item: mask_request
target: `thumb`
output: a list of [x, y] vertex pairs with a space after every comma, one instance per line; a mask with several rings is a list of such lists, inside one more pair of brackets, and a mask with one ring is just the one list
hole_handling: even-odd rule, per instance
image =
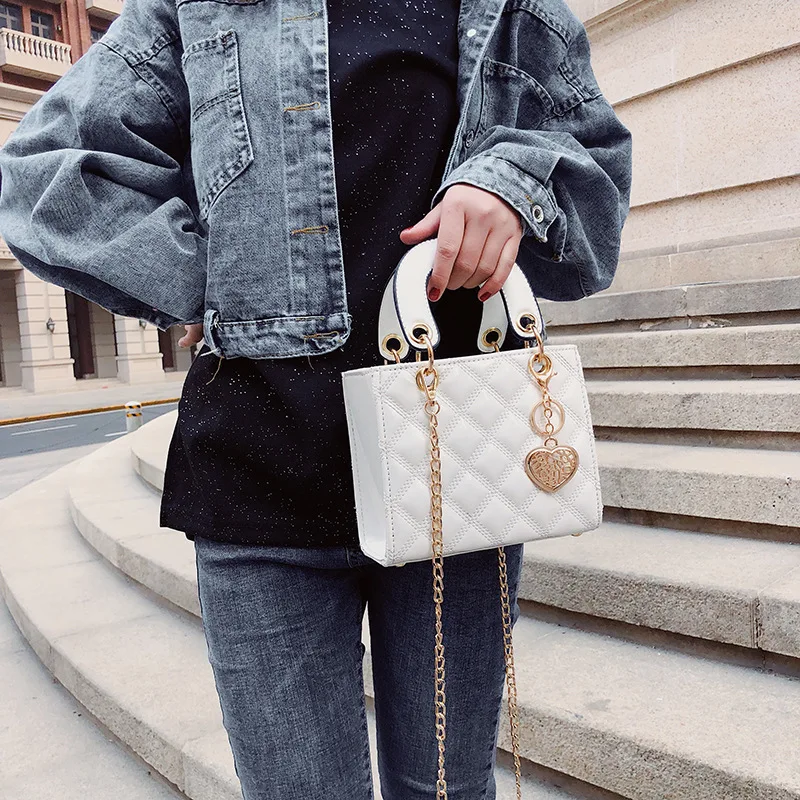
[[439, 227], [441, 215], [441, 203], [437, 203], [437, 205], [432, 209], [418, 222], [412, 226], [401, 231], [400, 236], [401, 240], [406, 244], [413, 245], [430, 238], [436, 234]]

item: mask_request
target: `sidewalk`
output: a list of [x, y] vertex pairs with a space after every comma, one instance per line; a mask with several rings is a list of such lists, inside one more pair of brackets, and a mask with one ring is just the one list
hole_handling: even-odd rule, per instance
[[130, 385], [115, 379], [88, 379], [76, 382], [75, 386], [67, 390], [33, 394], [18, 387], [0, 388], [0, 424], [13, 420], [23, 421], [55, 415], [102, 410], [111, 407], [122, 407], [128, 400], [140, 402], [174, 400], [180, 397], [185, 373], [167, 373], [164, 381]]

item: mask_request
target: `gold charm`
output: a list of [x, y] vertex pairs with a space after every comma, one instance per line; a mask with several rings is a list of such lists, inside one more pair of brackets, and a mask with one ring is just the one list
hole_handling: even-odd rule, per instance
[[525, 469], [526, 473], [533, 483], [541, 489], [548, 492], [554, 492], [570, 480], [577, 470], [578, 454], [576, 450], [569, 446], [556, 446], [552, 447], [542, 446], [529, 451], [525, 459]]
[[[565, 415], [563, 406], [549, 394], [548, 385], [551, 378], [554, 373], [552, 361], [544, 351], [541, 339], [537, 334], [537, 351], [532, 354], [528, 362], [528, 370], [538, 385], [542, 393], [542, 399], [532, 410], [529, 418], [532, 429], [544, 438], [544, 444], [531, 450], [525, 457], [524, 466], [526, 473], [534, 485], [547, 492], [555, 492], [570, 480], [577, 471], [579, 460], [577, 451], [571, 446], [558, 444], [556, 437], [564, 425]], [[540, 424], [536, 413], [541, 410], [545, 424]], [[554, 423], [554, 411], [558, 413]]]

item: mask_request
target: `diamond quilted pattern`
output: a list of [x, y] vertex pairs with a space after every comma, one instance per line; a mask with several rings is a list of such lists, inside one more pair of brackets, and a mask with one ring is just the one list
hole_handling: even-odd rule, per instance
[[[525, 474], [524, 459], [529, 450], [542, 444], [542, 438], [531, 429], [528, 416], [542, 395], [526, 369], [531, 350], [523, 349], [438, 360], [439, 435], [442, 469], [444, 555], [581, 532], [598, 527], [602, 512], [599, 479], [589, 407], [577, 348], [573, 344], [547, 347], [555, 369], [549, 391], [565, 408], [565, 423], [557, 438], [560, 444], [573, 446], [579, 454], [578, 469], [570, 481], [553, 494], [538, 489]], [[378, 441], [361, 441], [361, 446], [377, 451], [368, 461], [374, 465], [378, 456], [383, 469], [382, 481], [355, 481], [357, 505], [365, 502], [364, 492], [383, 490], [379, 505], [386, 509], [382, 536], [372, 528], [370, 538], [387, 542], [383, 553], [368, 552], [382, 564], [430, 559], [430, 511], [428, 418], [424, 411], [424, 397], [414, 381], [419, 364], [414, 362], [371, 367], [342, 373], [346, 389], [351, 377], [369, 375], [370, 408], [374, 407], [378, 422]], [[352, 438], [360, 425], [353, 408], [348, 407]], [[356, 477], [364, 470], [354, 465]], [[359, 515], [359, 527], [368, 523]], [[367, 459], [354, 450], [354, 458]]]

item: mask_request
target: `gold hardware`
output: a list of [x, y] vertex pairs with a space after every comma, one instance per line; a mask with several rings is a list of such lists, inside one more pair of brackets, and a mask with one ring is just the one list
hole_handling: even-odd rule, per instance
[[[430, 497], [433, 600], [435, 604], [435, 724], [438, 749], [437, 800], [448, 800], [445, 772], [446, 708], [445, 679], [445, 659], [442, 626], [443, 582], [442, 493], [441, 482], [441, 461], [438, 434], [438, 413], [441, 407], [435, 395], [439, 384], [439, 375], [434, 363], [434, 353], [428, 335], [424, 334], [421, 339], [427, 346], [429, 359], [427, 365], [416, 370], [417, 387], [426, 394], [425, 411], [429, 419], [430, 459]], [[512, 630], [512, 623], [504, 547], [498, 547], [498, 563], [503, 631], [505, 674], [517, 796], [517, 800], [521, 800], [521, 769], [519, 751], [519, 730]]]
[[[542, 393], [542, 400], [532, 409], [529, 419], [532, 429], [545, 439], [543, 445], [528, 452], [524, 461], [524, 468], [530, 480], [539, 488], [548, 492], [554, 492], [570, 480], [576, 472], [579, 460], [577, 451], [569, 445], [558, 445], [556, 435], [563, 427], [565, 416], [564, 408], [549, 392], [549, 382], [554, 374], [552, 360], [544, 351], [543, 341], [534, 326], [530, 324], [524, 329], [534, 333], [537, 343], [536, 351], [532, 353], [528, 361], [528, 370], [538, 385]], [[541, 407], [546, 423], [540, 427], [536, 418], [536, 413]], [[558, 411], [558, 427], [553, 422], [553, 407]]]
[[[446, 703], [445, 686], [445, 663], [442, 624], [443, 578], [442, 503], [441, 488], [441, 466], [438, 437], [438, 413], [440, 406], [434, 395], [438, 384], [438, 372], [434, 365], [433, 352], [428, 335], [424, 334], [424, 340], [428, 347], [429, 363], [417, 371], [416, 380], [418, 388], [426, 394], [425, 411], [429, 418], [430, 458], [430, 494], [433, 594], [435, 607], [435, 723], [438, 751], [437, 800], [448, 800], [445, 772]], [[432, 381], [427, 379], [432, 375]]]
[[541, 489], [548, 492], [554, 492], [566, 483], [576, 472], [578, 455], [574, 448], [567, 446], [556, 446], [555, 439], [550, 438], [546, 441], [554, 444], [534, 448], [528, 453], [525, 459], [525, 469], [526, 473], [533, 483]]
[[[484, 345], [488, 347], [490, 346], [494, 348], [495, 352], [499, 352], [500, 349], [498, 343], [500, 336], [502, 335], [500, 330], [495, 327], [491, 327], [482, 333], [481, 340]], [[496, 338], [490, 341], [488, 337], [491, 333], [496, 333]]]
[[507, 576], [507, 567], [504, 547], [498, 547], [498, 556], [504, 647], [505, 674], [507, 693], [507, 704], [509, 720], [509, 726], [513, 753], [517, 800], [522, 800], [521, 777], [521, 769], [519, 751], [519, 727], [512, 631], [512, 623]]
[[[400, 352], [402, 345], [402, 340], [398, 334], [390, 333], [385, 336], [381, 344], [383, 349], [388, 351], [393, 354], [396, 363], [400, 363]], [[390, 348], [387, 343], [393, 339], [395, 339], [401, 343], [401, 347], [395, 348]]]
[[[425, 342], [430, 332], [428, 325], [423, 322], [417, 322], [411, 327], [410, 338], [417, 344], [421, 344]], [[418, 330], [419, 328], [425, 332], [419, 337], [415, 336], [414, 331]]]
[[[539, 352], [543, 354], [543, 343], [540, 335], [535, 325], [535, 318], [533, 314], [523, 313], [518, 318], [517, 323], [522, 330], [533, 333], [537, 342]], [[526, 339], [523, 345], [527, 348], [531, 347], [530, 341]], [[533, 321], [526, 325], [522, 324], [525, 317]]]

